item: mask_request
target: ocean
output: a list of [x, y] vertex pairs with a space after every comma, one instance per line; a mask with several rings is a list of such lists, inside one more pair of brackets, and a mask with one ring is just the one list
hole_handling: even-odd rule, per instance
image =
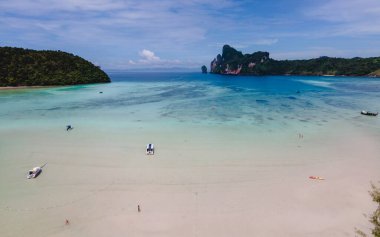
[[361, 116], [360, 110], [380, 111], [380, 80], [373, 78], [345, 77], [266, 76], [261, 77], [247, 76], [228, 76], [194, 73], [110, 73], [112, 84], [82, 85], [74, 86], [0, 91], [0, 129], [5, 129], [13, 126], [18, 128], [34, 126], [45, 127], [49, 126], [64, 127], [68, 124], [75, 126], [90, 126], [115, 128], [143, 123], [147, 126], [157, 127], [164, 126], [185, 126], [190, 125], [247, 127], [262, 132], [270, 132], [306, 129], [316, 129], [338, 120], [343, 120], [354, 126], [368, 126], [375, 129], [379, 127], [379, 120]]
[[[252, 76], [226, 76], [210, 74], [171, 72], [109, 72], [113, 83], [26, 89], [0, 90], [0, 230], [0, 236], [21, 236], [42, 234], [46, 236], [251, 236], [352, 236], [356, 227], [368, 231], [371, 225], [363, 215], [374, 209], [368, 192], [371, 183], [380, 179], [380, 118], [360, 115], [361, 110], [380, 112], [380, 79], [360, 77]], [[27, 170], [47, 163], [38, 179], [26, 180]], [[147, 143], [155, 143], [155, 156], [144, 155]], [[311, 180], [308, 176], [320, 176], [326, 180]], [[74, 129], [66, 132], [66, 125], [71, 125]]]

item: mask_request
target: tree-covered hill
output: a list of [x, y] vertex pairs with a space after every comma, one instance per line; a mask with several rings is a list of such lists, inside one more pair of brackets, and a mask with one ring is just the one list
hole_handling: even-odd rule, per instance
[[364, 58], [359, 58], [359, 57], [348, 59], [343, 58], [321, 57], [315, 59], [303, 60], [275, 60], [270, 58], [268, 52], [257, 52], [250, 54], [243, 54], [228, 45], [224, 45], [222, 55], [219, 54], [211, 63], [211, 73], [227, 74], [231, 74], [235, 75], [239, 74], [248, 75], [336, 75], [359, 76], [380, 76], [380, 57]]
[[62, 85], [88, 84], [91, 83], [106, 83], [111, 81], [107, 74], [98, 67], [82, 58], [66, 52], [45, 50], [41, 51], [9, 47], [0, 47], [0, 86], [39, 86]]

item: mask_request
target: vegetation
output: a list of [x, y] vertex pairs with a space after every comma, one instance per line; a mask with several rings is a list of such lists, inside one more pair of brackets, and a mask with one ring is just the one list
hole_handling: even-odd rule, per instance
[[202, 73], [207, 74], [207, 67], [204, 65], [201, 67]]
[[372, 196], [373, 201], [377, 203], [377, 208], [371, 216], [370, 219], [371, 223], [375, 226], [374, 227], [372, 230], [372, 234], [376, 237], [380, 237], [380, 188], [372, 184], [372, 191], [370, 192], [371, 198]]
[[40, 51], [18, 48], [6, 47], [0, 47], [0, 86], [37, 86], [60, 85], [67, 85], [110, 82], [110, 79], [107, 74], [98, 67], [78, 56], [60, 51], [52, 51], [48, 50]]
[[228, 45], [224, 45], [222, 55], [219, 54], [211, 63], [211, 68], [210, 72], [222, 74], [235, 74], [230, 72], [234, 72], [240, 67], [239, 74], [254, 75], [337, 75], [360, 76], [380, 76], [380, 57], [364, 58], [360, 58], [358, 57], [350, 59], [340, 58], [334, 58], [325, 56], [313, 59], [305, 60], [275, 60], [270, 58], [268, 52], [257, 52], [250, 54], [243, 54]]
[[[377, 208], [370, 216], [370, 221], [374, 226], [374, 228], [372, 230], [372, 235], [376, 237], [380, 237], [380, 188], [376, 186], [373, 184], [371, 184], [372, 188], [373, 189], [369, 192], [374, 202], [377, 203]], [[357, 230], [356, 233], [363, 237], [367, 236], [363, 231], [359, 230]]]

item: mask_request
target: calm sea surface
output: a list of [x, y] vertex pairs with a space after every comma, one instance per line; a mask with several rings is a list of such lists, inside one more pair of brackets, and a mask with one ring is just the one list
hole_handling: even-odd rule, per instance
[[35, 127], [64, 126], [68, 124], [86, 126], [115, 128], [143, 123], [147, 126], [158, 127], [199, 125], [203, 126], [234, 126], [254, 128], [258, 131], [283, 131], [297, 129], [301, 127], [305, 129], [317, 129], [332, 122], [343, 121], [356, 126], [364, 126], [378, 130], [380, 126], [379, 118], [372, 118], [360, 115], [360, 110], [380, 111], [380, 80], [373, 78], [341, 77], [266, 76], [262, 77], [242, 77], [194, 73], [109, 73], [113, 83], [108, 84], [88, 85], [34, 89], [4, 90], [0, 92], [0, 129]]

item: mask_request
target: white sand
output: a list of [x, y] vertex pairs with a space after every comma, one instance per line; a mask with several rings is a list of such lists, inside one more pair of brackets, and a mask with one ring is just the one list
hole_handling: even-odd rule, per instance
[[[196, 236], [355, 236], [355, 227], [368, 231], [370, 224], [364, 215], [375, 209], [368, 193], [370, 182], [380, 180], [380, 140], [378, 135], [356, 128], [334, 127], [334, 132], [326, 128], [314, 133], [304, 133], [304, 139], [298, 139], [297, 134], [278, 136], [270, 135], [260, 136], [241, 131], [237, 132], [217, 129], [191, 128], [181, 131], [146, 131], [140, 129], [106, 132], [75, 128], [70, 134], [60, 130], [2, 130], [0, 140], [0, 175], [0, 236], [161, 236], [165, 237]], [[34, 165], [48, 163], [40, 177], [33, 180], [25, 180], [26, 171]], [[147, 157], [144, 153], [144, 145], [152, 140], [157, 146], [156, 155]], [[327, 179], [322, 181], [310, 180], [309, 175], [321, 176]], [[137, 205], [141, 206], [141, 212], [137, 212]], [[71, 222], [65, 226], [65, 219]]]

